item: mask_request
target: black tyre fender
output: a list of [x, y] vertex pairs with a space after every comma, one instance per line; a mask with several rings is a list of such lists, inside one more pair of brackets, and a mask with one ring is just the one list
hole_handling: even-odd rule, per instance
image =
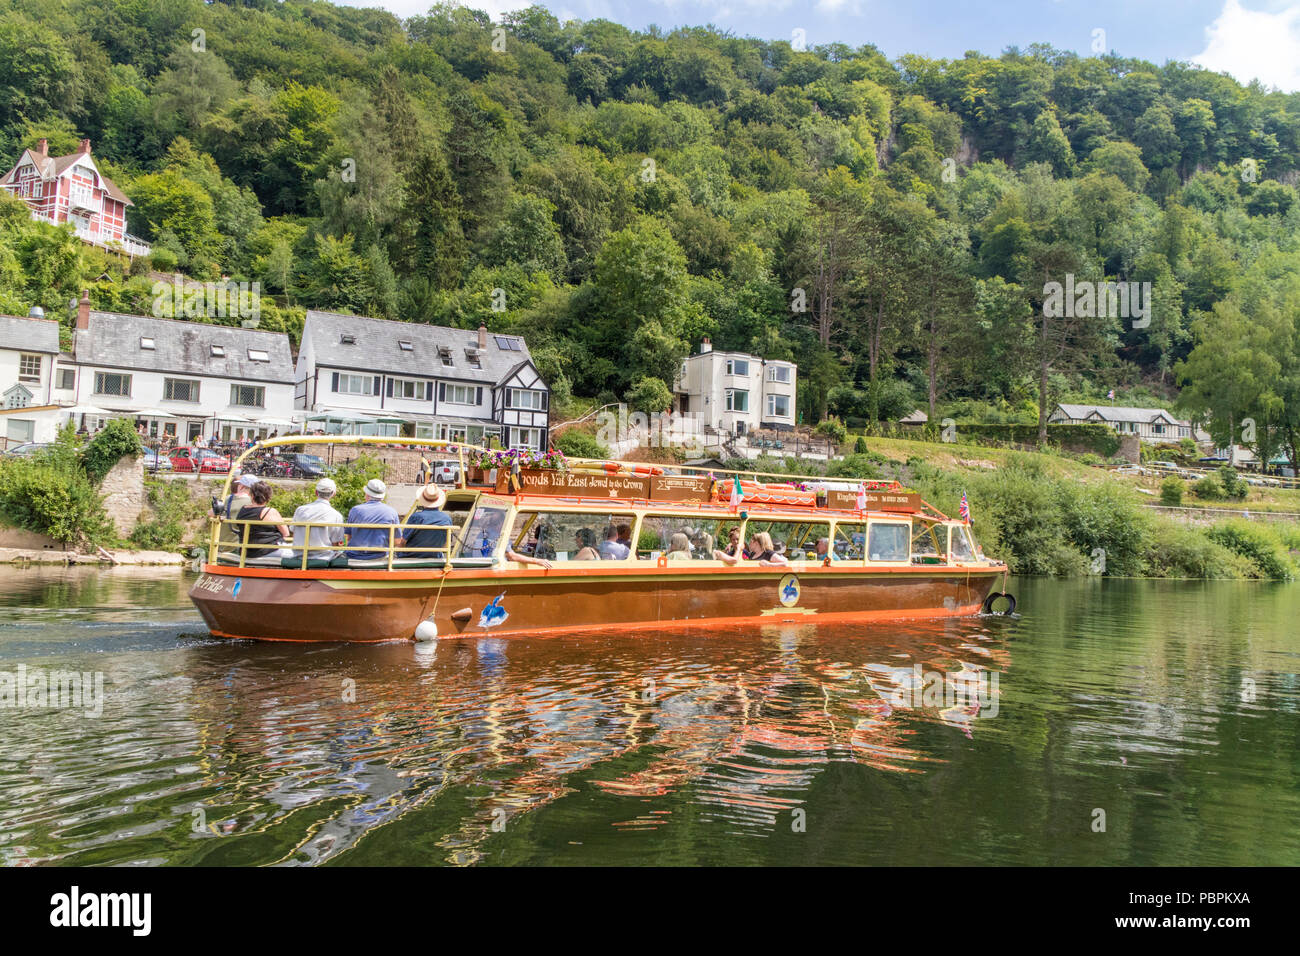
[[[994, 614], [1002, 616], [1008, 616], [1014, 614], [1017, 606], [1016, 598], [1012, 594], [1005, 592], [991, 592], [986, 598], [982, 606], [982, 612], [986, 614]], [[1006, 609], [1002, 611], [994, 611], [993, 606], [1000, 599], [1006, 599], [1007, 605]]]

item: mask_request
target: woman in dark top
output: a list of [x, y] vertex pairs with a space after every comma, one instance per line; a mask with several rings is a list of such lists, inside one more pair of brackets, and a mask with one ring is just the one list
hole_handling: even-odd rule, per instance
[[[290, 535], [286, 525], [258, 525], [239, 526], [240, 541], [243, 541], [243, 528], [247, 527], [249, 547], [247, 551], [247, 558], [251, 559], [268, 555], [278, 547], [283, 539], [288, 539]], [[257, 481], [250, 490], [253, 505], [240, 508], [236, 519], [243, 521], [282, 521], [283, 519], [276, 509], [269, 507], [269, 501], [272, 495], [272, 488], [267, 482]], [[271, 545], [271, 547], [252, 547], [253, 544], [264, 545]]]

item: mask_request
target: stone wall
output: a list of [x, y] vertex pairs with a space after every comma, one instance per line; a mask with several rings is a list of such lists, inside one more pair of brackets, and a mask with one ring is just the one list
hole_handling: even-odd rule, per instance
[[1140, 438], [1136, 435], [1124, 435], [1120, 437], [1120, 447], [1115, 456], [1124, 460], [1135, 464], [1140, 463]]
[[[397, 449], [384, 447], [338, 446], [333, 449], [333, 454], [324, 456], [329, 464], [337, 466], [365, 454], [380, 459], [387, 467], [384, 480], [390, 484], [407, 484], [416, 483], [422, 451], [418, 449]], [[443, 457], [453, 460], [456, 456], [430, 449], [431, 460]]]
[[113, 521], [118, 535], [123, 538], [130, 535], [146, 508], [142, 459], [126, 456], [110, 469], [100, 485], [99, 492], [103, 497], [105, 509]]

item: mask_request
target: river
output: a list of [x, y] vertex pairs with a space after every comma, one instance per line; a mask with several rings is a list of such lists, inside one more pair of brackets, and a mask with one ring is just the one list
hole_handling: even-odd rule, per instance
[[[891, 625], [773, 627], [535, 640], [488, 639], [362, 647], [232, 643], [210, 638], [185, 594], [192, 578], [172, 570], [0, 569], [0, 691], [0, 818], [0, 862], [7, 864], [967, 864], [1300, 865], [1300, 586], [1264, 583], [1013, 579], [1020, 616]], [[86, 675], [84, 699], [63, 708], [34, 695], [32, 681], [62, 670]]]

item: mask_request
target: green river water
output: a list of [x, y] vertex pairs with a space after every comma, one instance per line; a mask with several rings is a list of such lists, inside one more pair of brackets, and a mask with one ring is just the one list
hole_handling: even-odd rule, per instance
[[[192, 577], [169, 571], [49, 569], [0, 570], [0, 862], [7, 864], [1070, 864], [1103, 865], [1300, 865], [1300, 586], [1263, 583], [1012, 579], [1020, 616], [891, 625], [774, 627], [536, 640], [489, 639], [363, 647], [232, 643], [211, 639], [186, 596]], [[15, 690], [15, 681], [60, 670], [103, 677], [98, 705], [56, 708]]]

